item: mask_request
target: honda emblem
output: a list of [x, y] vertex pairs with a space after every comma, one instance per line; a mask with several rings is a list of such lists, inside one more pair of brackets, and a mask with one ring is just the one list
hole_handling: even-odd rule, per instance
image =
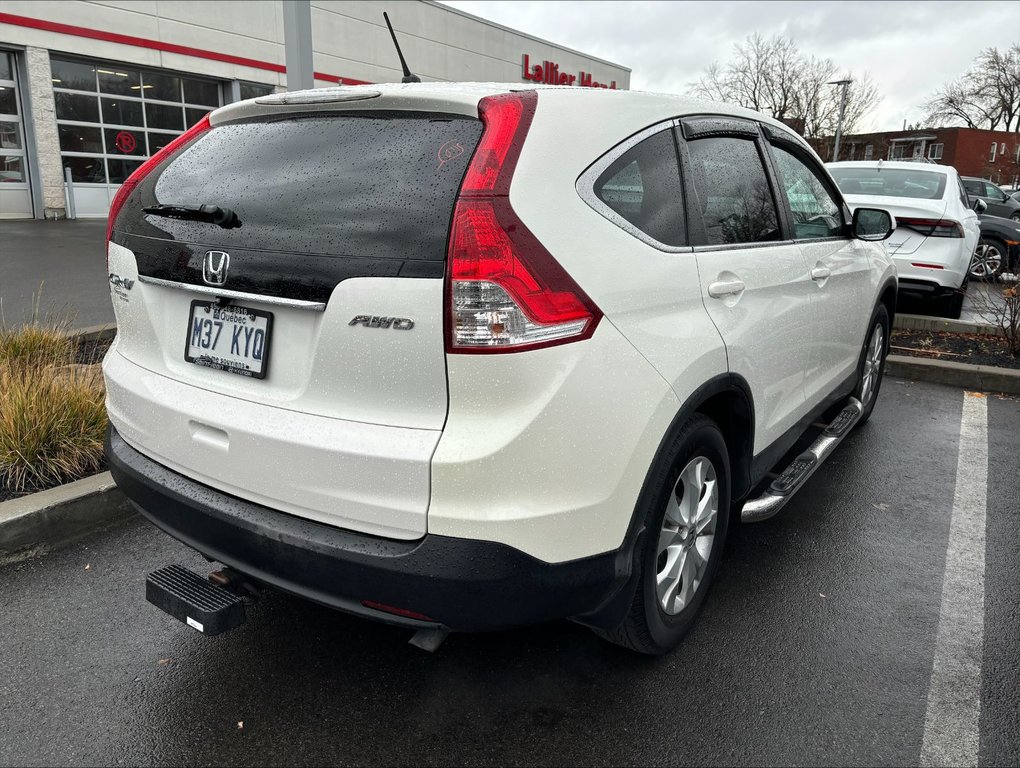
[[211, 251], [205, 253], [203, 268], [203, 279], [206, 284], [217, 286], [223, 286], [227, 279], [228, 270], [230, 258], [228, 253], [221, 251]]

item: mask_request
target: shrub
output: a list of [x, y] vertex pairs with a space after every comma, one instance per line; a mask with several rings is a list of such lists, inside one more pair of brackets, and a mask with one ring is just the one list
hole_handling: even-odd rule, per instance
[[66, 337], [58, 327], [27, 326], [19, 329], [0, 329], [0, 488], [16, 492], [35, 490], [70, 481], [98, 471], [104, 465], [103, 439], [106, 422], [103, 382], [97, 366], [76, 365], [77, 342]]

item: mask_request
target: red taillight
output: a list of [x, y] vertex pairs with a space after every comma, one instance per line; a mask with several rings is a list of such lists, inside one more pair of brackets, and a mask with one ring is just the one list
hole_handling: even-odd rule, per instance
[[489, 353], [516, 352], [586, 339], [592, 335], [602, 315], [599, 309], [517, 216], [508, 198], [512, 175], [533, 117], [538, 95], [530, 90], [481, 99], [479, 113], [485, 127], [462, 184], [453, 219], [448, 253], [447, 304], [447, 351], [459, 353]]
[[116, 218], [126, 199], [142, 180], [171, 153], [200, 134], [210, 129], [209, 115], [206, 115], [186, 132], [176, 138], [137, 168], [120, 187], [114, 197], [109, 210], [106, 236], [107, 252]]
[[511, 179], [525, 139], [533, 118], [537, 101], [536, 91], [523, 91], [484, 98], [479, 102], [479, 114], [485, 128], [462, 183], [460, 191], [460, 197], [483, 195], [508, 195]]
[[924, 263], [911, 263], [911, 266], [919, 268], [933, 269], [938, 270], [943, 270], [946, 268], [944, 266], [940, 265]]
[[952, 220], [902, 217], [896, 216], [897, 227], [911, 229], [925, 236], [938, 237], [960, 238], [964, 237], [964, 232], [961, 224]]

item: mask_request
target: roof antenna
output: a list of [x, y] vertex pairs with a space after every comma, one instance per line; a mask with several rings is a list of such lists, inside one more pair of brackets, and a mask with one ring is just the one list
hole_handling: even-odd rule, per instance
[[410, 71], [402, 53], [393, 28], [387, 13], [384, 10], [383, 15], [385, 20], [395, 47], [399, 57], [403, 72], [402, 83], [420, 83], [421, 79]]

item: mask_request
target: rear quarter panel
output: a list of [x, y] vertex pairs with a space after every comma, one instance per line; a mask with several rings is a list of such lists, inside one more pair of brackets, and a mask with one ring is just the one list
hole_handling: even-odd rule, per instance
[[606, 317], [670, 385], [682, 402], [704, 381], [727, 370], [726, 353], [720, 336], [704, 308], [696, 260], [693, 253], [667, 253], [642, 242], [599, 215], [575, 191], [576, 180], [590, 164], [629, 136], [674, 116], [667, 101], [628, 99], [625, 109], [615, 104], [617, 94], [556, 91], [553, 95], [539, 92], [539, 106], [515, 174], [510, 194], [514, 210], [603, 311]]

